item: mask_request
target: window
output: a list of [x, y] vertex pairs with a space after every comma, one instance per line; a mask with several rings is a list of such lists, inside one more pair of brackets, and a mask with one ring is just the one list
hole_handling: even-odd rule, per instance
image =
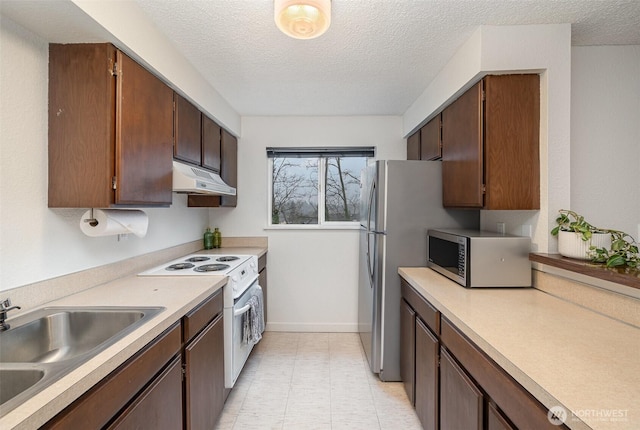
[[340, 227], [347, 227], [357, 225], [359, 219], [360, 199], [360, 178], [362, 169], [367, 165], [367, 160], [375, 155], [374, 147], [352, 147], [348, 148], [266, 148], [270, 166], [270, 226], [280, 225]]

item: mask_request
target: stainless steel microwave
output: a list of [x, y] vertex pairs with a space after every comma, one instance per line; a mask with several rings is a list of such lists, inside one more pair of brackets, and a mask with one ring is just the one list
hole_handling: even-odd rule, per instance
[[532, 277], [529, 256], [531, 241], [529, 237], [522, 237], [475, 230], [449, 229], [429, 229], [427, 233], [427, 266], [465, 287], [471, 288], [480, 287], [530, 287]]

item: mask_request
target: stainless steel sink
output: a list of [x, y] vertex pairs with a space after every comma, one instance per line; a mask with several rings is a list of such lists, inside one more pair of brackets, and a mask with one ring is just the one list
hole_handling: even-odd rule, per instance
[[0, 416], [4, 415], [32, 396], [119, 340], [152, 318], [164, 309], [160, 307], [109, 307], [55, 308], [51, 307], [42, 309], [11, 319], [9, 330], [0, 333], [0, 404]]
[[35, 384], [43, 378], [45, 373], [42, 369], [0, 369], [0, 380], [1, 384], [0, 395], [0, 404], [3, 404]]

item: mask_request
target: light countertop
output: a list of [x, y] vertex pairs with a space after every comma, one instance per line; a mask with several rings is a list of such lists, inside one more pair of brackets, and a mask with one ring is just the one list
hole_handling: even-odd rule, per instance
[[532, 288], [520, 288], [466, 289], [428, 268], [399, 268], [400, 275], [517, 381], [548, 408], [559, 405], [572, 412], [565, 423], [572, 429], [640, 429], [640, 329]]
[[[168, 328], [196, 306], [227, 283], [227, 277], [214, 275], [207, 276], [167, 277], [158, 276], [150, 277], [126, 276], [86, 289], [72, 291], [71, 295], [66, 295], [65, 279], [73, 284], [87, 282], [94, 276], [104, 276], [104, 274], [94, 275], [92, 270], [88, 270], [87, 275], [79, 278], [73, 275], [55, 279], [51, 286], [47, 281], [25, 287], [23, 295], [44, 294], [50, 297], [53, 284], [60, 293], [55, 299], [38, 306], [24, 306], [26, 296], [13, 302], [22, 304], [24, 309], [10, 316], [20, 316], [42, 307], [63, 306], [140, 306], [165, 307], [162, 312], [51, 385], [44, 389], [0, 419], [0, 429], [33, 429], [41, 426]], [[264, 256], [268, 250], [266, 240], [262, 238], [223, 238], [223, 247], [209, 250], [196, 250], [183, 254], [248, 255]], [[147, 260], [144, 266], [126, 261], [108, 266], [114, 271], [121, 266], [130, 269], [136, 264], [135, 269], [138, 273], [180, 257], [180, 255]]]
[[0, 419], [0, 426], [3, 430], [14, 429], [33, 429], [41, 426], [99, 381], [160, 334], [206, 298], [225, 285], [227, 278], [223, 276], [165, 277], [144, 277], [131, 276], [101, 285], [46, 304], [46, 306], [159, 306], [167, 308], [137, 329], [34, 396]]

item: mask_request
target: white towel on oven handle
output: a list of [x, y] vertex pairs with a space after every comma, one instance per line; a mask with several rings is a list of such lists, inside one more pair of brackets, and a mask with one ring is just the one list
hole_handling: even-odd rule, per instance
[[245, 306], [249, 306], [249, 310], [243, 314], [242, 326], [243, 328], [243, 343], [247, 344], [250, 342], [254, 344], [261, 340], [265, 327], [263, 307], [263, 294], [262, 290], [259, 286], [255, 289], [255, 293], [250, 297]]

